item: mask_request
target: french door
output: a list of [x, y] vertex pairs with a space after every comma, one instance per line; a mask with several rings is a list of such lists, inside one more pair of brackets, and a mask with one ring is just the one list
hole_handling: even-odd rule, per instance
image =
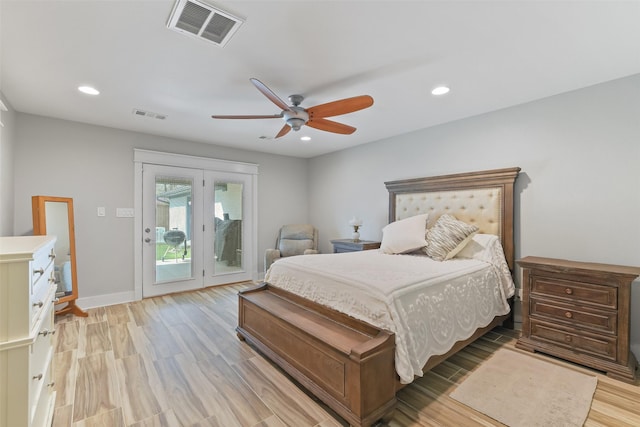
[[249, 175], [239, 173], [212, 171], [204, 171], [204, 185], [205, 189], [204, 204], [204, 266], [203, 275], [206, 286], [244, 281], [253, 279], [251, 269], [255, 264], [254, 253], [249, 249], [252, 247], [249, 223], [250, 214], [254, 209], [251, 197], [252, 192], [252, 181]]
[[203, 287], [203, 257], [198, 255], [203, 251], [203, 235], [202, 231], [203, 217], [202, 201], [203, 199], [202, 170], [155, 165], [144, 165], [143, 173], [143, 295], [147, 297]]
[[139, 229], [141, 237], [141, 298], [254, 279], [255, 261], [255, 244], [254, 175], [240, 172], [218, 171], [187, 167], [140, 163], [141, 180], [141, 221]]

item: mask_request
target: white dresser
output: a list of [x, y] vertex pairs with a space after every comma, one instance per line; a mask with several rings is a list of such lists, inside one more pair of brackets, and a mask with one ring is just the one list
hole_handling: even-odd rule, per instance
[[20, 236], [18, 237], [0, 237], [0, 427], [34, 427], [49, 426], [52, 421], [55, 398], [53, 379], [53, 354], [54, 314], [53, 303], [56, 290], [53, 261], [55, 257], [54, 247], [55, 237], [49, 236]]

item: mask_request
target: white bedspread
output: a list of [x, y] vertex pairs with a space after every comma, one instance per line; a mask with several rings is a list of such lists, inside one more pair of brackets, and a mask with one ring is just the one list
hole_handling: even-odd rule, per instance
[[394, 332], [396, 336], [396, 370], [403, 384], [410, 383], [415, 376], [422, 376], [422, 368], [430, 356], [446, 353], [456, 342], [470, 337], [477, 328], [487, 326], [495, 316], [509, 313], [507, 298], [514, 294], [514, 286], [498, 239], [479, 237], [484, 245], [473, 254], [476, 259], [455, 258], [444, 262], [435, 261], [424, 255], [389, 255], [377, 250], [335, 254], [306, 255], [283, 258], [274, 263], [266, 274], [265, 280], [269, 283], [384, 329]]

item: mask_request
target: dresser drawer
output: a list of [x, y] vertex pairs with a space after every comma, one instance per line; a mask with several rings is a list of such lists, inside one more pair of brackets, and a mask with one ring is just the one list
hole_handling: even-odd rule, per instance
[[34, 258], [30, 265], [32, 277], [31, 284], [32, 282], [32, 290], [44, 277], [45, 281], [49, 277], [46, 275], [46, 271], [53, 267], [53, 261], [55, 257], [55, 251], [54, 253], [53, 243], [43, 248], [34, 254]]
[[[56, 393], [54, 387], [50, 385], [51, 381], [44, 384], [38, 401], [30, 409], [30, 416], [32, 421], [31, 425], [32, 427], [51, 426], [52, 422], [55, 403]], [[52, 367], [50, 367], [48, 375], [49, 379], [53, 377]]]
[[594, 334], [588, 334], [569, 329], [565, 329], [551, 325], [542, 323], [537, 320], [532, 318], [530, 321], [530, 337], [534, 340], [551, 343], [553, 345], [608, 360], [615, 361], [617, 357], [617, 339], [613, 336], [602, 336]]
[[41, 316], [44, 315], [48, 305], [51, 305], [53, 298], [55, 295], [55, 289], [52, 296], [50, 290], [55, 284], [55, 274], [53, 264], [50, 264], [42, 276], [33, 287], [33, 290], [30, 301], [31, 319], [31, 323], [32, 327], [36, 324]]
[[53, 304], [49, 303], [43, 313], [44, 318], [41, 324], [31, 348], [30, 365], [30, 372], [32, 376], [37, 376], [43, 372], [48, 359], [54, 344], [53, 335], [54, 337]]
[[29, 358], [29, 379], [30, 384], [29, 397], [30, 408], [34, 411], [40, 400], [40, 394], [49, 392], [46, 390], [51, 388], [52, 379], [51, 368], [51, 362], [53, 357], [54, 333], [53, 304], [50, 301], [45, 307], [43, 314], [44, 318], [39, 329], [35, 340], [31, 346]]
[[533, 318], [553, 320], [576, 328], [614, 335], [617, 333], [617, 312], [585, 308], [559, 302], [553, 300], [539, 299], [531, 297], [530, 300], [530, 309], [529, 313]]
[[32, 427], [50, 425], [45, 423], [50, 416], [55, 402], [55, 393], [53, 379], [53, 365], [51, 359], [43, 371], [41, 380], [30, 379], [33, 383], [30, 392], [30, 398], [29, 415]]
[[554, 277], [530, 275], [530, 291], [534, 296], [539, 295], [553, 297], [573, 303], [577, 303], [615, 310], [617, 307], [618, 296], [616, 287], [566, 280]]

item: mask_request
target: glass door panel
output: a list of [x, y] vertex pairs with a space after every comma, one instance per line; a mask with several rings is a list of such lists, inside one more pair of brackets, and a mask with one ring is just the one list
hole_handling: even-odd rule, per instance
[[202, 235], [202, 209], [196, 204], [201, 202], [202, 187], [194, 183], [202, 183], [202, 171], [164, 166], [145, 165], [143, 172], [143, 263], [143, 293], [144, 297], [202, 287], [202, 263], [197, 251], [200, 246]]
[[242, 205], [243, 189], [243, 183], [225, 182], [216, 182], [214, 188], [214, 205], [215, 209], [214, 218], [214, 227], [215, 241], [214, 239], [215, 264], [214, 268], [217, 274], [242, 271], [242, 265], [243, 261], [242, 252], [243, 217]]
[[156, 252], [155, 273], [156, 283], [193, 278], [190, 241], [193, 234], [192, 225], [192, 197], [193, 183], [190, 179], [160, 176], [155, 176], [156, 198], [156, 224], [155, 228], [156, 236]]
[[253, 265], [251, 250], [247, 250], [250, 246], [248, 222], [251, 205], [251, 178], [244, 174], [228, 173], [205, 171], [205, 191], [208, 203], [205, 207], [206, 216], [208, 223], [205, 228], [211, 231], [206, 233], [205, 270], [205, 285], [211, 285], [236, 282], [251, 279], [251, 269]]

